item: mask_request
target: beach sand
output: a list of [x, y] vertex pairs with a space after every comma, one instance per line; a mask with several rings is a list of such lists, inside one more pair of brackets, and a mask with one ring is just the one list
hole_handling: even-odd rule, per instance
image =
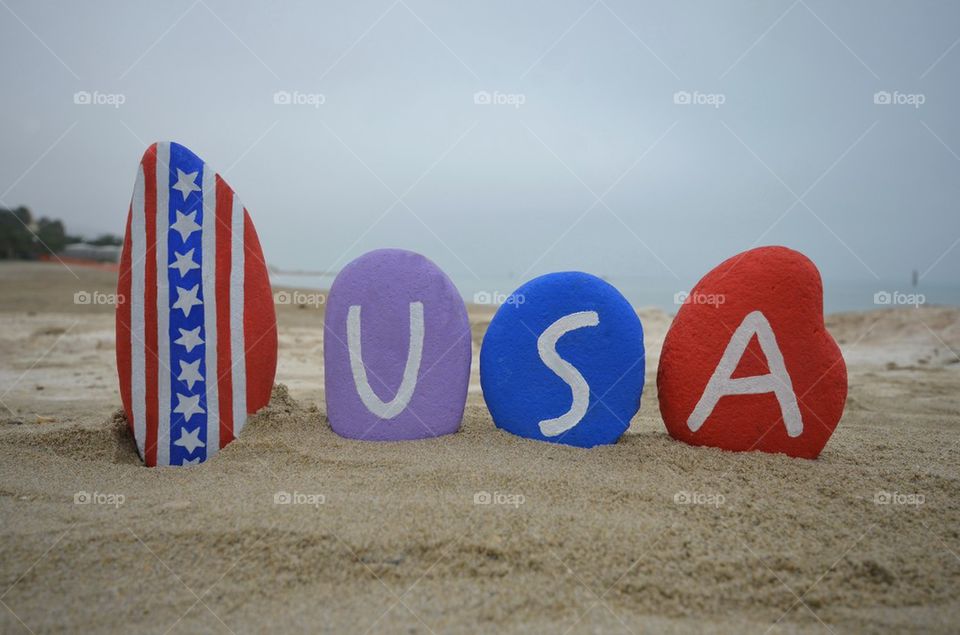
[[[812, 461], [758, 453], [738, 454], [684, 445], [668, 437], [658, 412], [655, 380], [658, 354], [671, 317], [659, 310], [641, 310], [649, 354], [642, 410], [617, 445], [586, 450], [524, 440], [495, 429], [479, 390], [476, 354], [492, 309], [471, 306], [474, 347], [472, 385], [461, 432], [434, 440], [383, 444], [345, 440], [332, 433], [323, 413], [322, 308], [281, 305], [277, 386], [270, 406], [251, 419], [242, 437], [205, 465], [188, 469], [143, 468], [122, 417], [115, 367], [112, 305], [74, 303], [75, 291], [114, 293], [115, 273], [39, 263], [1, 263], [0, 273], [0, 472], [0, 629], [3, 633], [80, 631], [209, 632], [601, 632], [956, 632], [960, 626], [960, 309], [902, 308], [830, 316], [826, 323], [842, 348], [851, 374], [845, 417], [819, 459]], [[275, 505], [277, 492], [296, 494], [301, 504]], [[474, 504], [483, 491], [500, 503]], [[97, 500], [75, 505], [80, 491]]]

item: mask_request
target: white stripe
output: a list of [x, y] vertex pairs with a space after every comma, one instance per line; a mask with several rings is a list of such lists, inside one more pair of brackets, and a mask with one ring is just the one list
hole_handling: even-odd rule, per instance
[[130, 311], [131, 390], [133, 426], [136, 445], [141, 458], [145, 456], [144, 452], [146, 432], [145, 417], [146, 406], [145, 397], [145, 330], [144, 307], [145, 269], [144, 259], [146, 248], [145, 219], [145, 178], [142, 165], [138, 171], [131, 206], [131, 283], [129, 303]]
[[201, 238], [202, 242], [202, 262], [201, 267], [203, 290], [205, 369], [204, 383], [206, 394], [207, 431], [206, 438], [206, 454], [207, 460], [215, 455], [219, 448], [219, 421], [217, 343], [216, 304], [216, 203], [215, 172], [205, 163], [202, 169], [202, 198], [203, 202]]
[[169, 220], [169, 143], [162, 142], [157, 144], [157, 212], [155, 217], [156, 227], [157, 296], [158, 352], [158, 417], [157, 440], [157, 466], [169, 465], [170, 439], [171, 383], [169, 325], [170, 304], [168, 286], [168, 237], [170, 225]]
[[245, 363], [244, 312], [244, 209], [238, 198], [234, 193], [231, 220], [231, 260], [230, 283], [230, 312], [233, 401], [232, 399], [234, 437], [238, 436], [246, 422], [246, 386]]

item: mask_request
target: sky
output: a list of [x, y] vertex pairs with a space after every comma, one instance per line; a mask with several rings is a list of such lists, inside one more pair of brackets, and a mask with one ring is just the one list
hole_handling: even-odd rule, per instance
[[557, 270], [582, 270], [627, 283], [685, 290], [720, 261], [755, 246], [780, 243], [808, 254], [829, 281], [852, 281], [867, 288], [906, 287], [915, 268], [923, 285], [956, 285], [960, 265], [960, 3], [802, 0], [655, 3], [620, 0], [449, 2], [418, 0], [247, 2], [216, 0], [79, 3], [2, 0], [0, 4], [0, 127], [0, 206], [28, 205], [36, 214], [62, 218], [72, 234], [122, 233], [138, 161], [150, 142], [168, 140], [186, 144], [226, 178], [246, 205], [257, 227], [268, 263], [279, 268], [334, 271], [371, 248], [401, 247], [427, 254], [465, 290], [508, 292], [530, 277]]

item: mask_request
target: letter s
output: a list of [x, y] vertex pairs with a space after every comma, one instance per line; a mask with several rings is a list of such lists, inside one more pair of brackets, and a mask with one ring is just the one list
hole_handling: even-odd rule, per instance
[[578, 424], [588, 410], [590, 389], [585, 379], [574, 366], [560, 357], [556, 350], [556, 345], [560, 337], [570, 331], [580, 328], [598, 326], [600, 317], [596, 311], [583, 311], [564, 316], [552, 323], [539, 337], [537, 343], [539, 355], [544, 364], [570, 386], [572, 397], [572, 403], [568, 412], [559, 417], [540, 421], [539, 426], [541, 433], [550, 437], [560, 435]]

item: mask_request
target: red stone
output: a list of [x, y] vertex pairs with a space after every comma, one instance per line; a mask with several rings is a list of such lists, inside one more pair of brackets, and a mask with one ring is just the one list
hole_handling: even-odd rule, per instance
[[[737, 451], [757, 450], [813, 459], [818, 456], [841, 419], [847, 392], [846, 366], [839, 348], [824, 326], [822, 281], [815, 265], [806, 256], [785, 247], [761, 247], [734, 256], [713, 269], [695, 286], [675, 318], [664, 341], [657, 378], [661, 414], [671, 436], [687, 443]], [[738, 330], [750, 337], [742, 356], [731, 342]], [[727, 350], [728, 367], [717, 370]], [[721, 395], [711, 409], [711, 395]], [[782, 353], [782, 365], [777, 364], [777, 349]], [[796, 410], [791, 408], [791, 395], [795, 396]], [[760, 338], [769, 339], [766, 347], [761, 345]], [[776, 345], [766, 336], [771, 332]]]

